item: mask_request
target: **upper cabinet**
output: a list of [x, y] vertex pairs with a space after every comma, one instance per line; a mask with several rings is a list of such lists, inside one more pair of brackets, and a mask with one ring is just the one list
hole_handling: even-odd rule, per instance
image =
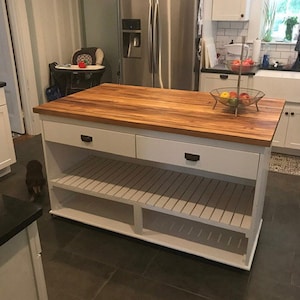
[[250, 5], [251, 0], [213, 0], [212, 15], [212, 20], [215, 21], [248, 21], [249, 19]]

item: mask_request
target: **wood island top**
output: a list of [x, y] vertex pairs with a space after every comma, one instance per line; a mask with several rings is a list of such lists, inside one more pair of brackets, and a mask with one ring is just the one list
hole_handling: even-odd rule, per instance
[[123, 85], [105, 83], [101, 85], [49, 102], [33, 108], [35, 113], [107, 124], [146, 129], [151, 130], [207, 138], [270, 147], [285, 101], [281, 99], [262, 98], [258, 103], [259, 112], [254, 105], [239, 109], [237, 117], [230, 108], [220, 103], [213, 109], [215, 99], [208, 93], [193, 91], [185, 91]]

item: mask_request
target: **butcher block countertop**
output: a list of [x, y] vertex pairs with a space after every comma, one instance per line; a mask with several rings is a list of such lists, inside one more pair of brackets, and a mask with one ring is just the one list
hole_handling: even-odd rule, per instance
[[262, 98], [258, 103], [259, 112], [254, 105], [239, 109], [237, 117], [230, 108], [220, 103], [213, 109], [215, 101], [209, 93], [191, 91], [173, 90], [113, 84], [106, 83], [36, 107], [32, 110], [36, 113], [66, 118], [145, 129], [193, 136], [270, 147], [285, 101], [281, 99]]

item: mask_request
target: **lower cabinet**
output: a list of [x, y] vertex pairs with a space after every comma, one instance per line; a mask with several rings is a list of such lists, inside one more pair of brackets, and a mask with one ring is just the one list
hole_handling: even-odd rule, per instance
[[278, 147], [283, 147], [292, 149], [296, 149], [300, 150], [300, 104], [291, 104], [287, 103], [283, 112], [274, 137], [272, 145]]
[[300, 104], [297, 103], [299, 98], [298, 90], [300, 75], [298, 72], [279, 71], [274, 71], [260, 70], [254, 77], [253, 87], [256, 89], [262, 90], [266, 95], [266, 97], [279, 98], [287, 101], [276, 130], [273, 141], [272, 146], [277, 147], [276, 152], [292, 152], [296, 154], [300, 147]]
[[[260, 232], [270, 153], [270, 148], [160, 132], [80, 121], [74, 121], [66, 119], [41, 116], [43, 131], [43, 143], [51, 206], [51, 214], [67, 218], [189, 253], [246, 270], [250, 269]], [[111, 134], [112, 140], [109, 148], [109, 139], [105, 141], [104, 146], [99, 142], [109, 131]], [[116, 141], [127, 140], [125, 149]], [[47, 132], [57, 126], [60, 130]], [[82, 142], [82, 135], [90, 137]], [[109, 153], [102, 149], [110, 149]], [[72, 141], [67, 136], [73, 136]]]
[[35, 221], [26, 228], [17, 234], [7, 242], [0, 247], [0, 281], [1, 299], [12, 300], [16, 300], [20, 299], [25, 300], [46, 300], [48, 299], [42, 262], [40, 241], [39, 238], [37, 225]]
[[[209, 92], [214, 89], [218, 88], [233, 87], [237, 87], [238, 79], [238, 75], [234, 74], [223, 74], [213, 73], [201, 73], [200, 80], [200, 90], [203, 92]], [[241, 78], [241, 87], [245, 88], [249, 88], [248, 83], [248, 77], [250, 76], [242, 75]]]

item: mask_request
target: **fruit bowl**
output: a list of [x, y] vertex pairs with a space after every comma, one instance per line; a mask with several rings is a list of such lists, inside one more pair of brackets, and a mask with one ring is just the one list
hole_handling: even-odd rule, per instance
[[241, 107], [245, 107], [250, 105], [255, 104], [258, 112], [258, 108], [257, 103], [265, 94], [261, 91], [253, 89], [244, 88], [240, 88], [238, 92], [236, 87], [227, 87], [225, 88], [218, 88], [211, 91], [210, 93], [216, 101], [213, 108], [213, 110], [218, 102], [219, 102], [223, 104], [224, 105], [231, 107], [235, 109], [237, 115], [237, 108]]
[[227, 63], [227, 68], [235, 73], [239, 73], [241, 67], [241, 73], [248, 73], [254, 71], [258, 66], [258, 64], [255, 64], [253, 60], [249, 58], [242, 61], [240, 60], [229, 60], [225, 63]]

